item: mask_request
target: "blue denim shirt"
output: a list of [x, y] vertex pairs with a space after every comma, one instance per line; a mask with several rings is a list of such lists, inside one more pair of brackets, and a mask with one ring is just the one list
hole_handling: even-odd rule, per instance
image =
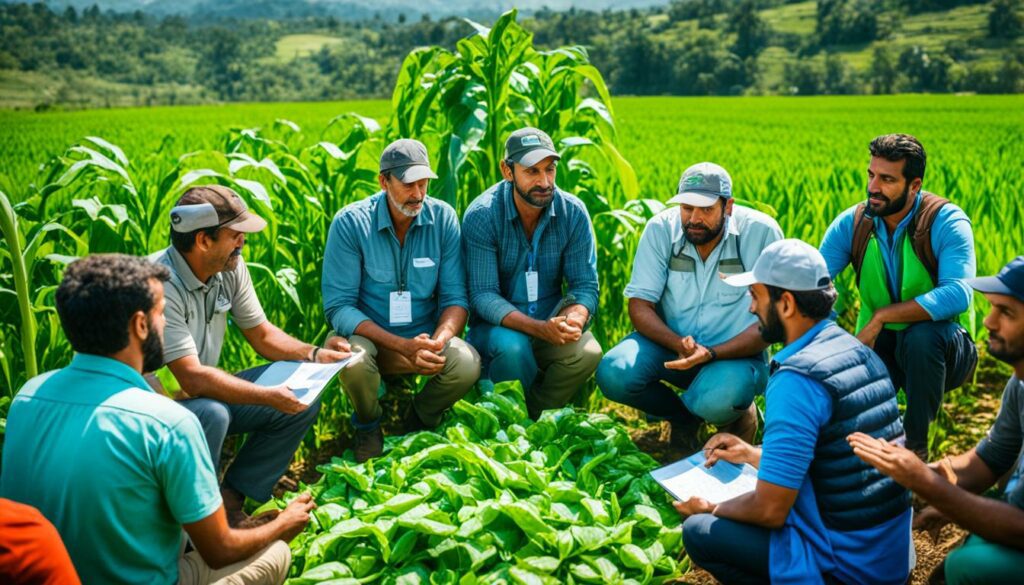
[[[325, 317], [338, 334], [350, 337], [361, 322], [369, 320], [393, 334], [409, 338], [422, 333], [433, 334], [441, 312], [452, 305], [468, 309], [465, 285], [465, 272], [461, 252], [460, 229], [456, 213], [450, 205], [428, 196], [406, 235], [404, 245], [399, 244], [388, 209], [386, 194], [382, 191], [363, 200], [350, 204], [337, 213], [330, 227], [323, 266], [322, 289]], [[390, 325], [390, 294], [402, 288], [412, 294], [412, 322], [400, 325]]]
[[[558, 306], [563, 297], [563, 279], [566, 285], [566, 293], [588, 309], [592, 315], [596, 313], [599, 292], [595, 242], [589, 215], [581, 199], [555, 188], [552, 202], [542, 215], [531, 242], [527, 240], [514, 202], [511, 182], [501, 181], [476, 198], [464, 213], [463, 226], [470, 303], [472, 308], [471, 323], [482, 321], [497, 325], [509, 314], [517, 310], [536, 319], [545, 320]], [[527, 296], [526, 275], [531, 259], [538, 276], [538, 299], [532, 308]]]
[[[931, 229], [931, 243], [938, 262], [938, 284], [933, 290], [914, 298], [935, 321], [951, 319], [967, 310], [973, 293], [963, 280], [976, 276], [976, 261], [972, 228], [969, 218], [958, 206], [951, 203], [944, 206], [938, 211]], [[819, 249], [834, 280], [851, 262], [856, 204], [841, 213], [827, 229]], [[891, 235], [881, 218], [875, 218], [875, 233], [885, 266], [891, 296], [898, 300], [902, 267], [902, 255], [900, 251], [908, 224], [917, 211], [922, 197], [919, 192], [911, 211], [898, 225], [895, 233]]]

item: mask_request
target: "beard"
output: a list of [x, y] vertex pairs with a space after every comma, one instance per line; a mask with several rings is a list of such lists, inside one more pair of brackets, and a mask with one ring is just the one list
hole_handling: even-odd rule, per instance
[[155, 371], [163, 366], [163, 346], [161, 337], [152, 326], [151, 319], [148, 323], [149, 334], [142, 344], [143, 356], [143, 373], [147, 373]]
[[[892, 201], [880, 192], [876, 193], [867, 192], [868, 198], [866, 209], [871, 216], [876, 217], [885, 217], [896, 213], [902, 210], [905, 206], [908, 198], [909, 190], [909, 182], [899, 197]], [[870, 197], [877, 197], [887, 201], [876, 209], [872, 205]]]
[[553, 186], [546, 189], [538, 187], [532, 188], [525, 192], [520, 187], [514, 177], [512, 183], [515, 191], [527, 204], [534, 208], [543, 209], [547, 208], [553, 202]]
[[758, 314], [759, 326], [759, 331], [762, 338], [767, 344], [782, 343], [786, 341], [786, 332], [774, 304], [769, 303], [766, 317], [763, 320]]
[[407, 201], [403, 204], [399, 204], [389, 191], [387, 191], [387, 196], [393, 207], [406, 217], [415, 218], [423, 209], [422, 205], [417, 209], [412, 208], [412, 205], [422, 204], [424, 200], [414, 201]]
[[[727, 216], [723, 213], [721, 218], [717, 225], [713, 227], [697, 222], [686, 222], [684, 225], [684, 236], [687, 241], [695, 245], [704, 245], [714, 240], [723, 231]], [[697, 230], [692, 233], [691, 230]]]
[[990, 331], [990, 335], [987, 344], [988, 351], [991, 356], [999, 360], [1012, 365], [1024, 360], [1024, 348], [1011, 346], [1007, 344], [1005, 339], [994, 335]]

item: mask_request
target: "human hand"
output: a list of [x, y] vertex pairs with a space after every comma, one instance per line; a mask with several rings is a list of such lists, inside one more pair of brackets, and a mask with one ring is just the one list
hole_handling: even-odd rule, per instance
[[720, 460], [736, 464], [751, 463], [753, 459], [753, 453], [754, 447], [733, 434], [727, 433], [717, 433], [707, 441], [703, 449], [706, 459], [705, 466], [710, 467]]
[[285, 414], [292, 415], [302, 412], [309, 407], [300, 401], [295, 395], [294, 391], [284, 384], [269, 388], [265, 392], [267, 405]]
[[679, 501], [673, 502], [673, 506], [681, 516], [686, 517], [703, 513], [713, 513], [715, 506], [703, 498], [696, 497], [692, 497], [687, 500], [681, 502]]
[[303, 531], [310, 519], [310, 512], [317, 507], [309, 494], [303, 493], [292, 500], [284, 510], [280, 512], [274, 522], [278, 524], [281, 530], [280, 539], [286, 542], [290, 542], [296, 536]]
[[696, 342], [691, 335], [680, 340], [680, 350], [678, 359], [663, 363], [667, 369], [681, 370], [686, 370], [702, 364], [710, 362], [712, 358], [711, 352], [704, 346]]
[[443, 369], [446, 358], [440, 354], [444, 347], [444, 342], [439, 339], [432, 339], [428, 334], [420, 334], [406, 342], [406, 350], [404, 354], [418, 374], [427, 375], [435, 375]]
[[934, 544], [938, 544], [940, 530], [952, 521], [941, 512], [932, 506], [929, 505], [914, 514], [912, 526], [913, 530], [921, 530], [926, 531]]
[[884, 325], [882, 322], [874, 318], [873, 317], [857, 335], [857, 339], [869, 348], [873, 348], [878, 336], [881, 332]]
[[535, 336], [554, 345], [559, 346], [579, 340], [582, 334], [582, 329], [568, 323], [566, 317], [560, 315], [552, 318], [546, 321], [538, 321], [539, 325]]
[[351, 346], [347, 339], [342, 336], [335, 335], [328, 338], [323, 345], [324, 348], [340, 352], [351, 352]]
[[856, 432], [847, 437], [848, 442], [856, 455], [863, 461], [894, 480], [901, 485], [913, 491], [927, 481], [931, 480], [937, 476], [925, 463], [921, 461], [913, 451], [891, 443], [883, 439], [877, 439], [860, 432]]

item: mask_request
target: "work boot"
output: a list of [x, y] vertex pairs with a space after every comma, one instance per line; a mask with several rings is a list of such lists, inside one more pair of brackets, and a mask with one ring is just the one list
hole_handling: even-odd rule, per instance
[[680, 422], [670, 421], [670, 427], [671, 431], [669, 443], [670, 449], [679, 453], [681, 458], [686, 458], [701, 450], [704, 444], [700, 437], [700, 432], [702, 425], [701, 421], [698, 420], [694, 421]]
[[366, 429], [362, 430], [357, 428], [355, 432], [355, 440], [354, 453], [356, 461], [360, 463], [379, 456], [383, 453], [383, 433], [379, 424], [370, 429]]
[[732, 422], [719, 427], [718, 431], [732, 434], [740, 438], [748, 444], [753, 445], [758, 427], [758, 413], [756, 404], [752, 402], [748, 408], [739, 418]]
[[431, 428], [424, 424], [416, 412], [415, 408], [411, 402], [402, 420], [403, 434], [411, 434]]
[[243, 508], [245, 496], [236, 490], [225, 485], [221, 485], [220, 491], [229, 526], [233, 528], [237, 528], [250, 518], [244, 513]]

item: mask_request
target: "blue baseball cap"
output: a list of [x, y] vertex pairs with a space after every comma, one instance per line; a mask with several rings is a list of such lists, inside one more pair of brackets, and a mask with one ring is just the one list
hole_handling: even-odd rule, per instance
[[980, 277], [966, 280], [967, 284], [979, 292], [1012, 296], [1018, 300], [1024, 302], [1024, 255], [1017, 257], [1002, 268], [996, 276]]

